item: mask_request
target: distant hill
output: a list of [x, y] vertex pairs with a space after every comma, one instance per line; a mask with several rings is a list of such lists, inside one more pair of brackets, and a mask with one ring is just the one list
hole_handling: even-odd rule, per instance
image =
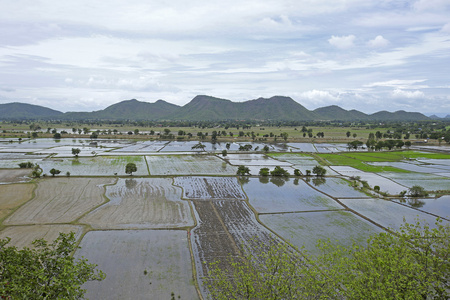
[[370, 119], [372, 120], [387, 121], [410, 121], [425, 120], [429, 119], [428, 117], [420, 113], [414, 112], [406, 112], [402, 110], [393, 113], [386, 111], [381, 111], [370, 115]]
[[193, 98], [190, 102], [183, 106], [174, 105], [163, 100], [159, 100], [154, 103], [143, 102], [135, 99], [122, 101], [101, 110], [90, 112], [70, 112], [64, 113], [41, 106], [19, 103], [0, 104], [0, 119], [49, 119], [74, 120], [178, 120], [196, 121], [243, 120], [305, 121], [310, 120], [357, 121], [371, 120], [384, 121], [414, 121], [431, 119], [420, 113], [400, 111], [394, 112], [382, 111], [369, 115], [356, 110], [347, 110], [335, 105], [318, 108], [311, 111], [289, 97], [277, 96], [240, 102], [233, 102], [229, 100], [204, 95], [200, 95]]
[[0, 104], [0, 120], [13, 120], [36, 119], [57, 119], [62, 117], [63, 113], [59, 111], [36, 105], [14, 102], [15, 103]]
[[262, 98], [241, 102], [233, 102], [229, 100], [221, 99], [209, 96], [201, 95], [196, 97], [187, 104], [179, 109], [176, 113], [170, 117], [174, 120], [193, 120], [197, 121], [202, 120], [312, 120], [317, 119], [317, 115], [304, 107], [289, 97], [276, 96], [268, 99]]
[[84, 119], [125, 120], [152, 120], [163, 119], [172, 114], [181, 107], [162, 100], [159, 100], [154, 103], [142, 102], [135, 99], [130, 100], [126, 100], [112, 105], [103, 110], [96, 111], [87, 113], [71, 112], [66, 113], [64, 117], [66, 119]]
[[313, 111], [318, 115], [319, 115], [321, 119], [328, 120], [353, 121], [360, 120], [367, 120], [369, 117], [365, 114], [356, 110], [347, 111], [347, 110], [341, 108], [341, 107], [335, 105], [331, 105], [333, 106], [330, 106], [319, 108]]

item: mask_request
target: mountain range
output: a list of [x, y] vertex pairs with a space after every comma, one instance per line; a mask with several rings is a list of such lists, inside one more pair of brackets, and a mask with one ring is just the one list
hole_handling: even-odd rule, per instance
[[372, 114], [368, 114], [355, 110], [347, 110], [335, 105], [318, 108], [311, 111], [289, 97], [279, 96], [268, 98], [262, 98], [241, 102], [236, 102], [204, 95], [199, 95], [183, 106], [174, 105], [163, 100], [159, 100], [153, 103], [139, 101], [135, 99], [122, 101], [112, 105], [102, 110], [90, 112], [61, 112], [45, 107], [22, 103], [14, 103], [0, 104], [0, 120], [35, 120], [40, 119], [63, 120], [173, 120], [200, 121], [239, 120], [249, 120], [304, 121], [315, 120], [362, 121], [366, 120], [389, 121], [408, 121], [429, 120], [430, 118], [418, 112], [406, 112], [401, 110], [394, 112], [382, 111]]

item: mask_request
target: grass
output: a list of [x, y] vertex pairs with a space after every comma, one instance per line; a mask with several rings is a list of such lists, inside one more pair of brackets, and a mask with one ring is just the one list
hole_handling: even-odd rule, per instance
[[350, 154], [345, 153], [341, 154], [314, 154], [331, 165], [345, 166], [349, 166], [366, 172], [371, 172], [375, 173], [384, 172], [410, 173], [410, 171], [388, 166], [375, 166], [367, 164], [366, 162], [381, 161], [394, 161], [391, 159], [384, 159], [384, 160], [380, 157], [373, 157], [361, 155], [363, 153], [356, 153]]

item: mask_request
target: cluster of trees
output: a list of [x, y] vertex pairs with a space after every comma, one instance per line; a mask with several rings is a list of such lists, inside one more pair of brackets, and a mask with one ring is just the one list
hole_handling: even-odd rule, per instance
[[232, 270], [223, 270], [215, 263], [211, 264], [210, 280], [206, 280], [205, 284], [213, 299], [388, 299], [448, 299], [450, 295], [450, 265], [448, 261], [450, 250], [448, 243], [450, 236], [450, 225], [437, 220], [435, 226], [424, 223], [405, 224], [397, 231], [379, 233], [368, 238], [366, 246], [356, 244], [347, 248], [325, 241], [318, 244], [319, 251], [316, 257], [280, 241], [254, 249], [242, 248], [243, 257], [230, 257]]
[[72, 255], [77, 248], [76, 243], [75, 235], [73, 232], [69, 234], [60, 233], [59, 237], [49, 245], [44, 239], [33, 241], [33, 248], [24, 248], [20, 250], [13, 246], [9, 246], [10, 238], [0, 240], [0, 299], [82, 299], [86, 291], [80, 287], [86, 282], [94, 280], [103, 280], [106, 276], [103, 272], [96, 269], [97, 265], [88, 263], [87, 259], [80, 259], [76, 260]]

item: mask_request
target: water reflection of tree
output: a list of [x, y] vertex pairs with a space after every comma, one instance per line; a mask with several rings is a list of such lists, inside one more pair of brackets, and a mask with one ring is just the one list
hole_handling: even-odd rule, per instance
[[127, 179], [126, 178], [125, 183], [126, 188], [130, 189], [134, 189], [136, 187], [137, 183], [138, 182], [134, 179]]
[[263, 184], [265, 184], [269, 183], [269, 177], [267, 176], [259, 176], [259, 182]]
[[315, 186], [319, 186], [325, 183], [326, 183], [326, 179], [323, 177], [316, 177], [312, 179], [312, 181]]
[[297, 186], [298, 184], [299, 186], [299, 178], [295, 178], [293, 182], [293, 184]]
[[273, 176], [272, 178], [271, 176], [270, 182], [274, 184], [279, 187], [281, 187], [290, 179], [287, 177], [283, 177]]
[[250, 179], [249, 177], [245, 176], [239, 176], [239, 180], [242, 185], [244, 185], [248, 183], [249, 183]]
[[413, 198], [408, 198], [407, 201], [410, 206], [416, 208], [420, 208], [424, 206], [425, 205], [425, 201], [419, 199]]

